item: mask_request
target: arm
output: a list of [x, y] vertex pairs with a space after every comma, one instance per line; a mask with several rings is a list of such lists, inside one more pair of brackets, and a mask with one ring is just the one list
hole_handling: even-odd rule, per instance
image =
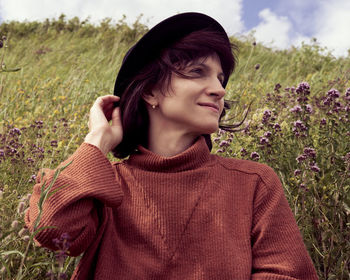
[[[69, 233], [71, 244], [69, 248], [70, 255], [78, 255], [85, 251], [94, 238], [101, 222], [102, 215], [100, 213], [103, 205], [110, 207], [117, 207], [120, 205], [123, 195], [121, 188], [111, 164], [98, 148], [88, 143], [83, 143], [73, 155], [62, 164], [62, 166], [72, 161], [70, 165], [61, 172], [50, 191], [51, 192], [57, 191], [44, 202], [43, 209], [43, 214], [39, 224], [39, 228], [49, 226], [56, 227], [40, 231], [35, 237], [36, 241], [42, 246], [48, 247], [53, 250], [57, 249], [53, 242], [53, 238], [59, 238], [62, 233]], [[54, 170], [45, 169], [41, 172], [39, 172], [30, 202], [30, 210], [26, 212], [25, 221], [29, 229], [33, 230], [34, 224], [38, 214], [38, 203], [41, 193], [42, 184], [46, 181], [46, 187], [53, 180]]]
[[[119, 97], [108, 95], [98, 98], [90, 110], [89, 125], [90, 133], [85, 137], [85, 141], [71, 157], [60, 165], [65, 166], [68, 162], [72, 163], [61, 172], [50, 190], [51, 195], [44, 203], [40, 220], [39, 228], [48, 227], [53, 227], [39, 232], [35, 237], [38, 243], [53, 250], [57, 249], [53, 243], [53, 239], [60, 237], [62, 233], [69, 233], [70, 241], [69, 254], [74, 256], [83, 253], [95, 237], [99, 226], [105, 222], [106, 217], [103, 213], [103, 207], [108, 206], [114, 208], [120, 205], [123, 194], [112, 167], [105, 155], [121, 142], [123, 133], [120, 119], [119, 108], [114, 108], [114, 102], [119, 101]], [[35, 222], [39, 214], [38, 203], [42, 195], [41, 190], [44, 183], [47, 188], [53, 180], [55, 171], [46, 169], [38, 177], [30, 202], [30, 207], [25, 217], [25, 221], [29, 229], [33, 231], [35, 226]]]
[[252, 280], [292, 280], [296, 279], [303, 280], [309, 280], [318, 279], [317, 274], [303, 242], [303, 240], [296, 222], [283, 191], [282, 186], [277, 175], [273, 172], [271, 168], [267, 167], [258, 184], [254, 200], [254, 212], [252, 230], [251, 234], [252, 240], [252, 255], [253, 257]]

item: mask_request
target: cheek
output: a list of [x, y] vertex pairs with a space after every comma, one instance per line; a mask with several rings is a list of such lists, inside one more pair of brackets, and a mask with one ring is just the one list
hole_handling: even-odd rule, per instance
[[221, 111], [220, 112], [221, 114], [219, 115], [221, 115], [224, 109], [224, 100], [222, 100], [221, 102], [220, 100], [220, 105]]
[[175, 118], [175, 119], [180, 117], [187, 111], [186, 104], [182, 103], [184, 102], [179, 102], [179, 100], [175, 99], [165, 99], [161, 105], [160, 108], [163, 116], [167, 118]]

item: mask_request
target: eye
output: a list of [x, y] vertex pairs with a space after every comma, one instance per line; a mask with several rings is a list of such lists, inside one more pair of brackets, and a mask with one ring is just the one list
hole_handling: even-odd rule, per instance
[[195, 73], [200, 74], [204, 71], [203, 70], [202, 68], [192, 68], [190, 71], [191, 73]]
[[219, 75], [218, 78], [218, 79], [222, 85], [223, 85], [225, 81], [225, 77], [223, 75]]

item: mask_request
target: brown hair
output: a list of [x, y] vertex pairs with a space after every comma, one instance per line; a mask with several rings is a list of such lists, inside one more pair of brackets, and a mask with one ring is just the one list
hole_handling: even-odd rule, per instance
[[[226, 38], [216, 31], [206, 29], [193, 32], [176, 42], [168, 48], [164, 49], [158, 58], [143, 68], [133, 79], [124, 92], [119, 103], [123, 130], [123, 138], [121, 143], [113, 149], [113, 155], [119, 158], [123, 158], [134, 152], [138, 145], [148, 147], [148, 140], [149, 118], [147, 108], [142, 96], [144, 94], [150, 93], [156, 86], [162, 89], [169, 88], [172, 72], [187, 78], [187, 76], [181, 72], [188, 64], [199, 59], [205, 58], [215, 53], [219, 56], [223, 72], [225, 76], [224, 85], [225, 86], [236, 65], [236, 59], [233, 52], [238, 49], [235, 45], [229, 42]], [[205, 135], [209, 149], [211, 149], [210, 135]], [[225, 101], [225, 108], [229, 107]], [[224, 111], [220, 118], [224, 115]]]

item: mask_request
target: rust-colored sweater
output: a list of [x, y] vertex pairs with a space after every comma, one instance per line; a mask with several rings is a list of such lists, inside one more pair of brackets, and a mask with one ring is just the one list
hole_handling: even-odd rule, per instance
[[[318, 279], [311, 260], [306, 250], [300, 233], [277, 176], [268, 166], [250, 161], [224, 158], [210, 154], [204, 139], [200, 137], [196, 143], [184, 152], [173, 157], [162, 157], [142, 147], [126, 161], [111, 164], [97, 147], [84, 142], [71, 157], [61, 165], [74, 160], [59, 176], [52, 190], [62, 187], [45, 202], [40, 226], [55, 226], [55, 229], [47, 229], [37, 234], [36, 239], [40, 245], [56, 250], [53, 240], [66, 231], [71, 238], [70, 254], [74, 256], [84, 254], [71, 279], [170, 280], [209, 280], [242, 279], [265, 280]], [[38, 176], [30, 202], [30, 208], [26, 215], [26, 223], [31, 230], [38, 212], [37, 203], [40, 196], [41, 184], [52, 180], [54, 171], [46, 169], [44, 177]]]

